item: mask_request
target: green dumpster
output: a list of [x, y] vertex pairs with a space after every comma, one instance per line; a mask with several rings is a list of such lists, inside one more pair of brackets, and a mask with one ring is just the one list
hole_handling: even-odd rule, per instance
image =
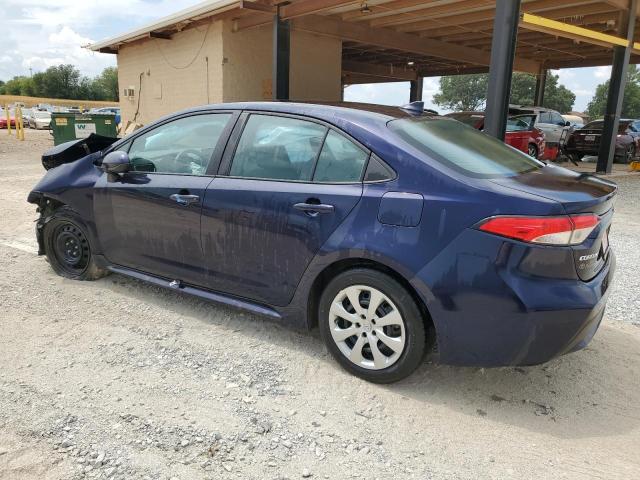
[[58, 145], [65, 142], [88, 137], [92, 133], [108, 137], [117, 137], [117, 127], [114, 114], [94, 113], [89, 114], [67, 113], [53, 113], [51, 123], [51, 132], [54, 138], [54, 145]]

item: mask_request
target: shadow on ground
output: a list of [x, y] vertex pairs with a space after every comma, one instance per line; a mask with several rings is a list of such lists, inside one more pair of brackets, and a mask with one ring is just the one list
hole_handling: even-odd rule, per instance
[[370, 390], [372, 396], [383, 394], [399, 402], [409, 400], [406, 406], [412, 414], [419, 415], [421, 407], [440, 405], [467, 415], [567, 439], [619, 435], [637, 428], [640, 424], [640, 414], [636, 406], [640, 397], [640, 386], [637, 381], [637, 373], [640, 369], [640, 335], [636, 334], [634, 326], [625, 326], [625, 331], [614, 325], [603, 324], [592, 342], [585, 350], [567, 355], [540, 366], [485, 369], [454, 367], [426, 362], [409, 378], [399, 383], [383, 386], [366, 383], [352, 377], [340, 368], [327, 353], [316, 331], [308, 332], [295, 331], [256, 316], [207, 302], [116, 275], [112, 275], [96, 283], [96, 288], [104, 288], [168, 309], [184, 319], [227, 328], [247, 337], [247, 344], [261, 341], [280, 346], [307, 357], [308, 361], [288, 366], [294, 376], [296, 369], [308, 369], [297, 376], [304, 378], [310, 370], [336, 370], [325, 377], [344, 393], [355, 387]]

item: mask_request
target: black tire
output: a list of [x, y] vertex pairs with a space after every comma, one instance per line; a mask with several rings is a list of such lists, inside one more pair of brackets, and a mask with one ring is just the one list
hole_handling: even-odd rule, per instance
[[536, 145], [534, 144], [529, 144], [528, 146], [528, 150], [527, 152], [530, 157], [537, 159], [538, 157], [538, 149]]
[[60, 276], [77, 280], [95, 280], [109, 274], [108, 270], [100, 267], [96, 264], [87, 232], [86, 226], [80, 215], [68, 206], [62, 206], [53, 212], [47, 220], [43, 230], [43, 237], [46, 256], [53, 270]]
[[[365, 380], [375, 383], [392, 383], [409, 376], [421, 363], [424, 357], [427, 344], [424, 319], [416, 303], [408, 291], [392, 277], [378, 271], [365, 268], [356, 268], [342, 273], [332, 280], [325, 288], [320, 299], [318, 313], [318, 322], [321, 335], [329, 351], [345, 370]], [[344, 355], [333, 338], [330, 328], [330, 311], [332, 303], [339, 293], [348, 288], [356, 285], [372, 287], [390, 299], [399, 312], [404, 325], [404, 348], [395, 362], [388, 367], [377, 370], [365, 368], [355, 364]], [[360, 333], [350, 338], [359, 338]], [[370, 345], [366, 343], [364, 349]], [[375, 335], [372, 331], [369, 335]]]

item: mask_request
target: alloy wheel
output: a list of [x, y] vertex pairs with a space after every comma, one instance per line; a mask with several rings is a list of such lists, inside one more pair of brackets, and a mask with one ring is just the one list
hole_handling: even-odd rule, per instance
[[381, 291], [369, 286], [361, 285], [352, 285], [340, 291], [334, 299], [331, 305], [329, 315], [329, 330], [334, 341], [343, 355], [352, 363], [363, 368], [373, 370], [381, 370], [394, 364], [400, 357], [406, 346], [405, 324], [401, 313], [391, 300]]
[[530, 144], [528, 147], [528, 155], [534, 158], [537, 158], [538, 153], [535, 145]]

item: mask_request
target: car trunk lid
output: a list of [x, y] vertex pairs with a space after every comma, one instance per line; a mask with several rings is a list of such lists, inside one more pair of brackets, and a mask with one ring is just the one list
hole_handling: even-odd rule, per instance
[[617, 192], [617, 184], [586, 173], [580, 173], [552, 165], [548, 165], [543, 168], [516, 176], [496, 178], [491, 181], [500, 185], [533, 194], [559, 202], [563, 207], [567, 214], [572, 215], [584, 213], [593, 213], [599, 217], [599, 223], [586, 240], [579, 245], [572, 246], [577, 273], [580, 279], [587, 281], [594, 277], [607, 262], [609, 254], [608, 233], [610, 229], [613, 215], [614, 200]]

